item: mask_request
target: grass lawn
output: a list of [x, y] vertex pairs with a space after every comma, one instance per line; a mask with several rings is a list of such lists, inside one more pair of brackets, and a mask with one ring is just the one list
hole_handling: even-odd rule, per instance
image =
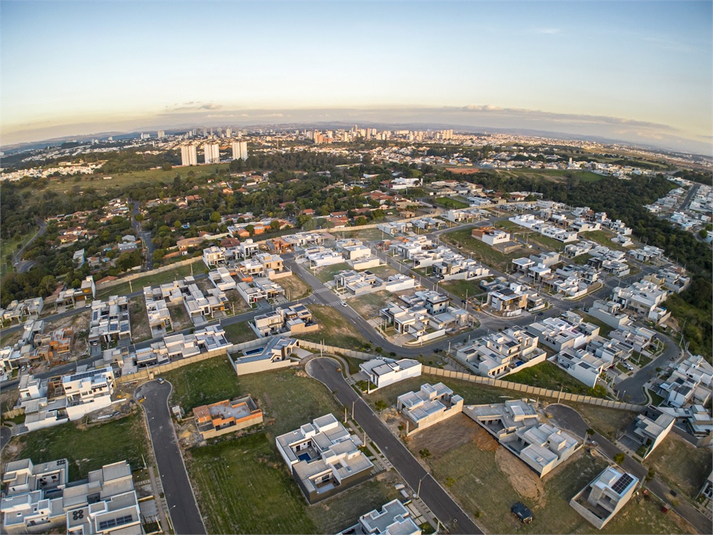
[[646, 389], [651, 398], [653, 403], [655, 406], [659, 406], [664, 400], [665, 402], [665, 398], [664, 398], [653, 391], [648, 389]]
[[471, 253], [475, 259], [488, 265], [493, 266], [502, 271], [508, 271], [510, 263], [513, 259], [522, 256], [520, 249], [514, 252], [506, 255], [484, 243], [471, 237], [471, 228], [446, 233], [442, 235], [442, 240], [447, 243], [458, 246], [467, 252]]
[[579, 381], [551, 362], [546, 361], [513, 374], [505, 376], [502, 380], [548, 389], [567, 392], [584, 395], [589, 395], [589, 387]]
[[460, 209], [469, 207], [468, 203], [455, 199], [448, 197], [441, 197], [434, 199], [433, 204], [440, 206], [444, 208], [453, 209]]
[[389, 276], [394, 275], [398, 273], [398, 271], [391, 267], [386, 265], [382, 265], [382, 266], [371, 268], [368, 270], [378, 277], [386, 280]]
[[600, 336], [604, 337], [608, 337], [609, 333], [615, 329], [602, 321], [586, 313], [581, 310], [575, 310], [574, 312], [582, 317], [585, 322], [591, 323], [600, 327]]
[[565, 181], [569, 175], [580, 180], [582, 182], [593, 182], [601, 180], [603, 176], [584, 170], [563, 170], [541, 169], [515, 169], [504, 171], [496, 171], [500, 174], [506, 174], [512, 176], [524, 176], [530, 178], [543, 178], [558, 181]]
[[612, 238], [616, 235], [613, 233], [608, 231], [602, 230], [594, 231], [585, 232], [581, 234], [581, 238], [590, 240], [605, 246], [613, 250], [626, 251], [624, 250], [628, 250], [620, 244], [612, 241]]
[[97, 299], [104, 299], [112, 295], [125, 295], [130, 293], [132, 287], [134, 291], [140, 291], [146, 286], [155, 286], [183, 278], [191, 274], [191, 267], [193, 267], [193, 273], [196, 275], [203, 273], [204, 269], [201, 257], [195, 259], [192, 264], [182, 266], [178, 266], [173, 269], [166, 271], [147, 275], [136, 279], [131, 282], [131, 289], [128, 282], [101, 289], [97, 291]]
[[309, 285], [296, 275], [293, 275], [276, 280], [276, 283], [286, 290], [286, 295], [289, 301], [298, 300], [308, 296], [312, 293], [312, 289]]
[[565, 249], [566, 244], [560, 241], [541, 234], [537, 232], [532, 232], [527, 235], [526, 240], [528, 242], [533, 242], [545, 248], [555, 251], [561, 252]]
[[630, 411], [606, 408], [592, 405], [568, 402], [565, 403], [576, 409], [588, 424], [599, 433], [612, 439], [618, 435], [635, 420], [637, 413]]
[[579, 255], [571, 259], [571, 263], [575, 264], [576, 265], [586, 265], [588, 262], [592, 257], [590, 254], [586, 253], [585, 254]]
[[440, 283], [440, 287], [448, 291], [463, 300], [467, 297], [470, 298], [484, 294], [483, 290], [479, 286], [480, 280], [475, 281], [455, 280], [442, 282]]
[[173, 388], [170, 404], [180, 404], [188, 415], [194, 407], [233, 398], [240, 395], [241, 391], [238, 384], [238, 378], [227, 357], [220, 356], [163, 373], [161, 376], [172, 384]]
[[[295, 429], [316, 417], [329, 413], [340, 414], [341, 408], [324, 385], [310, 378], [302, 370], [287, 369], [241, 376], [237, 384], [238, 394], [254, 396], [265, 415], [265, 430], [255, 434], [189, 450], [187, 463], [202, 512], [207, 519], [210, 533], [330, 533], [328, 509], [352, 511], [353, 515], [340, 530], [355, 522], [358, 515], [352, 500], [343, 494], [317, 506], [308, 506], [277, 450], [274, 441], [276, 436]], [[343, 498], [350, 500], [351, 506], [340, 505]]]
[[236, 344], [253, 340], [255, 340], [257, 337], [251, 327], [249, 326], [247, 321], [237, 323], [223, 326], [226, 333], [226, 337], [231, 343]]
[[275, 447], [273, 440], [264, 433], [258, 433], [237, 439], [193, 449], [188, 454], [189, 473], [196, 488], [198, 501], [203, 515], [207, 520], [209, 532], [222, 534], [239, 533], [317, 533], [316, 526], [308, 516], [306, 502]]
[[522, 397], [521, 393], [491, 387], [465, 381], [426, 374], [422, 374], [421, 376], [404, 380], [392, 385], [383, 388], [364, 396], [365, 400], [373, 406], [380, 401], [388, 406], [395, 406], [397, 397], [409, 391], [418, 391], [423, 383], [434, 384], [441, 382], [463, 397], [465, 405], [472, 404], [501, 403], [506, 399]]
[[352, 267], [345, 263], [337, 264], [326, 266], [320, 268], [316, 268], [313, 270], [309, 268], [320, 281], [324, 283], [334, 280], [334, 276], [341, 271], [346, 270], [350, 270]]
[[658, 475], [668, 483], [672, 488], [676, 488], [689, 498], [694, 499], [711, 471], [712, 460], [710, 450], [706, 448], [696, 448], [681, 437], [671, 432], [644, 462], [644, 465], [655, 470]]
[[324, 305], [307, 305], [317, 323], [319, 323], [322, 327], [319, 331], [298, 337], [305, 340], [315, 342], [322, 342], [327, 345], [351, 349], [358, 349], [368, 343], [364, 337], [346, 319], [338, 309]]
[[647, 365], [652, 361], [652, 357], [645, 356], [640, 353], [635, 351], [631, 356], [630, 360], [640, 367], [643, 367]]
[[[87, 477], [87, 472], [101, 468], [104, 465], [124, 460], [128, 461], [133, 470], [143, 467], [142, 455], [146, 456], [148, 449], [142, 414], [137, 410], [129, 416], [110, 422], [86, 428], [80, 424], [71, 422], [54, 427], [35, 431], [13, 439], [11, 444], [3, 451], [3, 462], [15, 459], [30, 458], [36, 464], [63, 458], [68, 460], [70, 481]], [[14, 451], [12, 444], [18, 444], [19, 448], [11, 459], [8, 452]]]
[[359, 359], [354, 357], [342, 356], [342, 357], [348, 364], [348, 370], [351, 375], [361, 372], [360, 371], [359, 365], [367, 360]]

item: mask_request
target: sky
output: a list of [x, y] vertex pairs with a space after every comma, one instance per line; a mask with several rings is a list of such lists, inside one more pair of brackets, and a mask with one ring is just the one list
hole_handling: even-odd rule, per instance
[[688, 2], [477, 2], [301, 2], [177, 1], [19, 2], [0, 0], [1, 143], [5, 145], [60, 136], [186, 125], [248, 124], [312, 121], [438, 123], [487, 128], [521, 128], [610, 138], [711, 154], [713, 75], [713, 2]]

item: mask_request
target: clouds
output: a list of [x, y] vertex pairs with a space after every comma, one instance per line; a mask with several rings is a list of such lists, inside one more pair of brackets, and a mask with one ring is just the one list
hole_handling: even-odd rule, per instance
[[163, 113], [168, 114], [186, 112], [199, 112], [205, 110], [219, 110], [224, 107], [220, 104], [209, 102], [204, 102], [191, 101], [181, 104], [175, 104], [171, 106], [166, 106]]

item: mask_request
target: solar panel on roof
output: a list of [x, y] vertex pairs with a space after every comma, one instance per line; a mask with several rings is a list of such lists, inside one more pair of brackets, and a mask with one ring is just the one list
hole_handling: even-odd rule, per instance
[[628, 474], [624, 474], [612, 485], [612, 489], [618, 494], [621, 494], [624, 489], [626, 489], [633, 480], [633, 477]]

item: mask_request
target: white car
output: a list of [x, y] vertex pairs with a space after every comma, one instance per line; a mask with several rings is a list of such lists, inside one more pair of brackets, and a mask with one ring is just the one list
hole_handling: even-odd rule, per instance
[[348, 304], [344, 301], [341, 301], [341, 305], [344, 307], [348, 306], [346, 305]]

